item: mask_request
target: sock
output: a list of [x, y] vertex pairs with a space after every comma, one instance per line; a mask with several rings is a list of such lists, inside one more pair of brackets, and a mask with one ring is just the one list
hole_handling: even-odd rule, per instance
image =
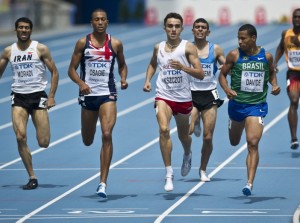
[[173, 175], [173, 171], [172, 166], [166, 166], [166, 176], [172, 176]]

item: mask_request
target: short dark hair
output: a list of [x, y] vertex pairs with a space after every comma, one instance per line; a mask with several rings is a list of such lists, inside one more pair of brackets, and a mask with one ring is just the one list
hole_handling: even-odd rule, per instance
[[247, 32], [250, 36], [254, 36], [253, 35], [257, 37], [257, 31], [255, 27], [251, 24], [245, 24], [241, 26], [238, 31], [240, 32], [241, 31], [247, 31]]
[[199, 22], [207, 24], [207, 30], [209, 30], [209, 23], [207, 22], [208, 21], [203, 18], [199, 18], [195, 20], [193, 24], [193, 28], [194, 28], [196, 23], [201, 23]]
[[93, 20], [93, 14], [96, 12], [104, 12], [106, 15], [107, 17], [107, 13], [104, 9], [100, 8], [98, 8], [94, 10], [93, 11], [91, 14], [91, 20]]
[[179, 19], [183, 25], [183, 19], [181, 15], [177, 13], [173, 12], [170, 13], [168, 13], [164, 19], [164, 24], [165, 26], [167, 21], [170, 17], [171, 18]]
[[296, 12], [296, 11], [300, 11], [300, 8], [296, 8], [293, 12], [293, 17], [294, 15]]
[[15, 28], [16, 30], [18, 28], [18, 24], [21, 22], [28, 23], [30, 27], [30, 29], [33, 29], [33, 24], [31, 20], [29, 18], [25, 17], [21, 17], [17, 19], [15, 23]]

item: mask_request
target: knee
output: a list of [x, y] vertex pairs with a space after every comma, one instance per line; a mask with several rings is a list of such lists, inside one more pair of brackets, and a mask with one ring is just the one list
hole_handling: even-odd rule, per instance
[[232, 137], [230, 137], [230, 144], [233, 146], [237, 146], [240, 142], [240, 138]]
[[18, 144], [25, 144], [27, 140], [27, 136], [26, 133], [16, 132], [16, 139]]
[[82, 141], [85, 146], [89, 146], [93, 144], [93, 140], [95, 139], [91, 138], [86, 138], [82, 137]]
[[166, 138], [170, 137], [170, 129], [167, 127], [162, 127], [160, 130], [160, 136]]
[[207, 134], [203, 136], [203, 142], [207, 143], [211, 143], [212, 141], [212, 134]]
[[110, 131], [103, 131], [102, 134], [102, 138], [104, 142], [107, 142], [112, 140], [112, 132]]
[[247, 140], [247, 145], [249, 153], [250, 152], [254, 152], [258, 150], [258, 141], [254, 139], [250, 140]]
[[38, 143], [40, 147], [44, 148], [48, 148], [50, 141], [50, 139], [42, 139], [38, 140]]

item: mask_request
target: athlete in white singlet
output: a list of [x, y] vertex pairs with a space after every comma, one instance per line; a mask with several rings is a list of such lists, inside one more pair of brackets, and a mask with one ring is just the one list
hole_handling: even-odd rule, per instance
[[217, 76], [216, 76], [218, 69], [217, 64], [223, 65], [225, 61], [225, 57], [222, 49], [219, 45], [211, 43], [207, 39], [210, 33], [208, 22], [204, 18], [199, 18], [194, 21], [192, 30], [194, 38], [194, 43], [197, 48], [198, 54], [205, 76], [203, 80], [192, 78], [191, 86], [193, 102], [193, 106], [190, 130], [190, 134], [194, 133], [196, 137], [200, 137], [201, 133], [200, 121], [202, 118], [203, 126], [203, 142], [201, 152], [201, 160], [199, 170], [199, 174], [201, 181], [210, 181], [210, 178], [206, 175], [206, 170], [213, 148], [213, 136], [217, 115], [217, 108], [223, 104], [223, 100], [219, 99], [219, 94], [217, 88]]
[[[47, 46], [30, 39], [32, 32], [33, 25], [31, 20], [25, 17], [21, 17], [15, 23], [15, 28], [18, 40], [17, 42], [5, 48], [0, 59], [0, 77], [1, 77], [9, 61], [10, 62], [13, 74], [13, 82], [11, 87], [12, 115], [13, 128], [16, 135], [19, 153], [29, 176], [29, 180], [27, 184], [22, 187], [27, 190], [38, 188], [38, 181], [33, 169], [31, 154], [27, 144], [27, 125], [30, 114], [35, 127], [38, 144], [42, 147], [48, 147], [50, 140], [50, 128], [47, 108], [48, 109], [56, 105], [54, 99], [58, 83], [59, 74]], [[44, 91], [48, 82], [47, 78], [46, 67], [51, 72], [51, 83], [49, 95]]]
[[160, 148], [166, 171], [166, 179], [164, 189], [167, 191], [173, 191], [173, 171], [171, 163], [171, 158], [172, 144], [170, 136], [170, 121], [173, 115], [177, 126], [178, 136], [182, 144], [184, 151], [183, 163], [181, 170], [181, 175], [186, 176], [189, 172], [191, 168], [191, 159], [192, 155], [191, 148], [191, 144], [192, 140], [189, 134], [189, 119], [192, 108], [191, 90], [189, 84], [190, 76], [202, 79], [204, 76], [200, 61], [198, 60], [197, 51], [194, 45], [190, 42], [181, 39], [180, 35], [183, 29], [183, 20], [180, 14], [174, 13], [169, 13], [164, 20], [164, 29], [167, 36], [167, 40], [155, 45], [152, 57], [148, 66], [146, 74], [146, 78], [143, 90], [147, 92], [151, 92], [151, 85], [150, 81], [159, 67], [159, 72], [157, 82], [155, 103], [157, 120], [159, 125], [159, 134]]

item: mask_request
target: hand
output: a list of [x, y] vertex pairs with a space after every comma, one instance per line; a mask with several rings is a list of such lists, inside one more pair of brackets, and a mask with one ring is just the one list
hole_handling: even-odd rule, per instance
[[175, 60], [170, 60], [169, 63], [171, 66], [173, 68], [177, 70], [182, 70], [183, 66], [179, 61]]
[[227, 89], [225, 92], [227, 96], [228, 99], [230, 100], [237, 96], [237, 94], [234, 90], [230, 89]]
[[279, 86], [277, 85], [273, 86], [272, 85], [272, 89], [271, 94], [276, 95], [278, 95], [279, 94], [281, 90]]
[[54, 98], [48, 98], [47, 101], [47, 108], [48, 110], [56, 105], [55, 100]]
[[128, 85], [127, 81], [125, 80], [126, 81], [121, 81], [121, 88], [122, 90], [127, 89]]
[[151, 83], [150, 82], [146, 82], [144, 85], [143, 90], [145, 92], [150, 92], [152, 90], [151, 85]]
[[80, 93], [83, 95], [87, 95], [91, 93], [93, 91], [91, 89], [86, 83], [82, 82], [79, 86]]

